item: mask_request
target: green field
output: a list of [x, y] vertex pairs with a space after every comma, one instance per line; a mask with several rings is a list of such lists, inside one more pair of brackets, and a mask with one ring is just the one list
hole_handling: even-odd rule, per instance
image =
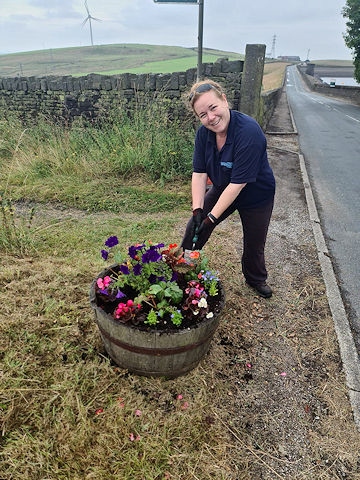
[[[112, 44], [106, 45], [43, 50], [3, 55], [0, 55], [0, 77], [26, 76], [69, 75], [79, 76], [91, 73], [98, 73], [110, 75], [124, 73], [166, 73], [178, 71], [184, 71], [190, 68], [197, 68], [197, 49], [172, 46], [133, 44]], [[203, 49], [203, 62], [213, 62], [222, 57], [227, 57], [231, 60], [243, 59], [244, 56], [238, 53], [209, 49]]]

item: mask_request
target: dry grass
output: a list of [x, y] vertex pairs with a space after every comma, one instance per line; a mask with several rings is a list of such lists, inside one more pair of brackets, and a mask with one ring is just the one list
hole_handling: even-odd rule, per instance
[[263, 82], [263, 90], [264, 92], [273, 90], [281, 87], [283, 83], [286, 68], [290, 63], [278, 62], [273, 62], [271, 63], [265, 63], [264, 67]]
[[[93, 240], [83, 243], [67, 254], [67, 238], [73, 238], [74, 231], [91, 239], [96, 231], [109, 229], [116, 217], [112, 215], [85, 215], [74, 210], [65, 212], [67, 219], [62, 228], [54, 226], [50, 236], [42, 238], [51, 249], [25, 258], [1, 257], [0, 300], [2, 305], [0, 346], [2, 387], [0, 396], [2, 439], [0, 478], [21, 480], [54, 479], [216, 479], [313, 479], [356, 478], [360, 438], [353, 424], [333, 328], [314, 248], [299, 244], [299, 238], [306, 243], [304, 235], [282, 238], [275, 232], [279, 226], [284, 233], [280, 210], [276, 209], [269, 247], [272, 252], [269, 265], [276, 292], [274, 299], [267, 301], [254, 296], [241, 280], [239, 259], [232, 246], [238, 244], [239, 224], [235, 216], [219, 227], [207, 249], [212, 265], [222, 273], [227, 297], [226, 307], [210, 353], [196, 370], [185, 376], [172, 380], [138, 377], [120, 369], [109, 360], [104, 351], [88, 303], [88, 289], [93, 278], [103, 265], [91, 247]], [[55, 215], [62, 216], [64, 212], [44, 208], [34, 222], [53, 224]], [[183, 214], [166, 234], [172, 238], [179, 238], [186, 218]], [[136, 219], [125, 214], [122, 220], [129, 224]], [[279, 265], [274, 259], [280, 249], [282, 261]], [[286, 262], [286, 255], [293, 256], [291, 265]], [[183, 394], [183, 400], [177, 400], [177, 394]], [[50, 238], [55, 236], [57, 241], [51, 244]], [[140, 439], [131, 441], [131, 434]]]
[[[0, 423], [1, 427], [0, 480], [277, 480], [360, 480], [360, 435], [354, 424], [336, 339], [306, 207], [297, 156], [283, 150], [297, 151], [296, 140], [287, 136], [287, 144], [278, 145], [279, 137], [268, 139], [270, 159], [277, 181], [277, 195], [266, 251], [270, 282], [275, 295], [269, 300], [259, 298], [246, 286], [240, 273], [241, 229], [236, 214], [217, 227], [205, 250], [212, 267], [219, 271], [226, 294], [226, 305], [209, 353], [197, 368], [185, 376], [171, 380], [135, 376], [113, 364], [104, 351], [88, 300], [89, 286], [103, 266], [99, 253], [100, 244], [111, 234], [117, 234], [124, 245], [146, 238], [155, 241], [179, 241], [189, 213], [180, 207], [142, 216], [119, 209], [116, 214], [102, 212], [91, 214], [61, 205], [38, 205], [29, 234], [33, 236], [30, 249], [23, 256], [2, 252], [0, 259]], [[27, 219], [31, 208], [23, 203], [18, 212]], [[183, 191], [185, 185], [172, 187]]]

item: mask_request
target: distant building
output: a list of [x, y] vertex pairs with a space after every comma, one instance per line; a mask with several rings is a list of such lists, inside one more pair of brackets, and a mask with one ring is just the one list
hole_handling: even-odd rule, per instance
[[278, 56], [277, 59], [280, 60], [288, 62], [299, 62], [301, 61], [299, 56]]

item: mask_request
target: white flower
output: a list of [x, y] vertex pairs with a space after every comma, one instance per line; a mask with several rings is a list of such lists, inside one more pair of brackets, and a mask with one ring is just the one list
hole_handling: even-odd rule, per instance
[[213, 318], [214, 315], [213, 312], [209, 312], [208, 314], [207, 312], [206, 318]]
[[198, 307], [201, 308], [207, 308], [208, 304], [207, 306], [207, 300], [203, 297], [199, 300], [198, 305]]

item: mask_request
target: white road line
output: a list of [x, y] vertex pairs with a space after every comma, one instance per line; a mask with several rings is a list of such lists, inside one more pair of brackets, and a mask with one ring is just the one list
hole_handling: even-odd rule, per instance
[[356, 121], [356, 122], [360, 123], [360, 120], [355, 118], [351, 116], [346, 114], [345, 116], [352, 120]]

